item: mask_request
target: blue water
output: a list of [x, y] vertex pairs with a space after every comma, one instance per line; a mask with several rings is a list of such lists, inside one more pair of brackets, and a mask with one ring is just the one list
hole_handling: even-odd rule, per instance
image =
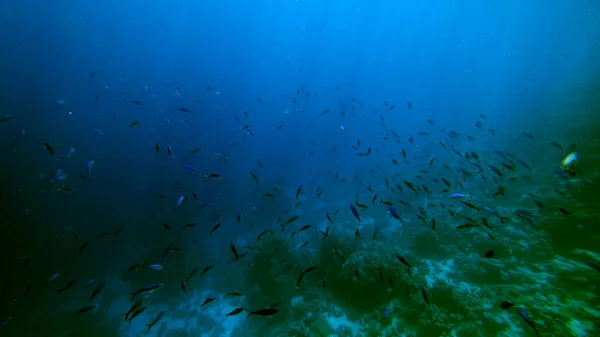
[[[600, 157], [600, 67], [600, 4], [596, 1], [507, 1], [494, 3], [466, 1], [45, 1], [25, 0], [0, 3], [0, 156], [0, 201], [2, 265], [0, 276], [0, 335], [10, 336], [536, 336], [600, 336], [599, 203], [597, 199]], [[142, 310], [127, 323], [122, 316], [133, 305], [130, 294], [154, 283], [163, 286], [140, 301]], [[561, 161], [571, 153], [578, 159], [561, 168]], [[465, 194], [465, 198], [447, 198], [452, 193]], [[349, 209], [356, 206], [360, 222]], [[245, 310], [225, 318], [238, 307]], [[147, 327], [163, 311], [159, 321]]]

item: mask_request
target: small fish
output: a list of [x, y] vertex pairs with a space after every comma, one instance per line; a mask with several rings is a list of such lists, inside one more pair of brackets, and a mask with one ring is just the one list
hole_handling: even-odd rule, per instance
[[423, 284], [419, 284], [419, 286], [421, 290], [422, 295], [427, 305], [429, 305], [428, 294]]
[[200, 307], [201, 307], [201, 308], [210, 303], [216, 300], [216, 298], [212, 297], [208, 297], [210, 298], [206, 298], [203, 303], [202, 303]]
[[67, 158], [70, 158], [72, 154], [76, 151], [75, 147], [71, 147], [71, 149], [70, 147], [67, 154]]
[[271, 233], [272, 236], [274, 231], [275, 227], [274, 225], [271, 225], [266, 228], [259, 234], [257, 238], [257, 242], [259, 242], [262, 237], [263, 236], [269, 233]]
[[493, 258], [495, 256], [495, 252], [492, 250], [487, 251], [484, 255], [487, 258]]
[[114, 236], [118, 235], [122, 232], [125, 227], [126, 226], [122, 226], [116, 230], [115, 231], [113, 234]]
[[297, 201], [299, 196], [302, 192], [302, 190], [303, 188], [301, 184], [298, 188], [295, 196], [295, 197]]
[[383, 314], [381, 319], [379, 320], [381, 321], [385, 320], [387, 317], [388, 319], [389, 313], [387, 305], [385, 305], [383, 310]]
[[358, 240], [362, 239], [361, 236], [359, 228], [357, 226], [355, 233], [355, 239]]
[[304, 225], [303, 227], [296, 232], [296, 234], [298, 234], [303, 231], [311, 228], [313, 226], [309, 225]]
[[401, 256], [397, 253], [396, 252], [396, 257], [401, 263], [410, 268], [413, 266], [409, 263]]
[[403, 182], [405, 186], [412, 190], [415, 194], [415, 196], [419, 195], [417, 190], [411, 182], [404, 180]]
[[148, 266], [150, 267], [148, 268], [152, 268], [151, 269], [159, 271], [164, 269], [163, 265], [159, 264], [152, 264]]
[[503, 177], [503, 173], [496, 167], [492, 165], [488, 164], [488, 166], [497, 176], [501, 178]]
[[81, 288], [82, 290], [85, 289], [86, 289], [96, 281], [95, 279], [90, 279], [89, 281], [84, 284]]
[[155, 325], [163, 318], [166, 313], [163, 309], [150, 323], [146, 324], [147, 328], [148, 333], [149, 332], [151, 328]]
[[262, 309], [255, 311], [251, 312], [247, 317], [254, 316], [252, 315], [266, 316], [270, 316], [275, 314], [279, 312], [279, 310], [274, 308], [268, 308], [266, 309]]
[[129, 316], [133, 313], [139, 308], [141, 307], [144, 301], [145, 300], [141, 299], [137, 301], [130, 307], [130, 308], [127, 313], [122, 314], [124, 317], [125, 315], [125, 321], [128, 321]]
[[381, 227], [377, 227], [376, 230], [375, 230], [372, 238], [374, 239], [372, 240], [376, 240], [377, 236], [378, 232], [379, 234], [380, 228]]
[[235, 309], [230, 312], [226, 314], [226, 318], [230, 316], [238, 315], [240, 313], [246, 309], [244, 308], [237, 308]]
[[448, 196], [449, 199], [454, 199], [465, 198], [469, 197], [467, 195], [459, 193], [453, 193]]
[[12, 115], [10, 114], [6, 114], [2, 116], [0, 116], [0, 124], [1, 124], [8, 121], [12, 119]]
[[462, 203], [468, 207], [478, 211], [480, 210], [479, 207], [478, 207], [469, 201], [467, 201], [461, 200]]
[[389, 214], [394, 218], [403, 222], [402, 218], [399, 215], [395, 209], [391, 206], [389, 206], [388, 209]]
[[180, 286], [183, 292], [186, 293], [187, 293], [187, 291], [186, 282], [183, 280], [180, 281]]
[[68, 290], [77, 282], [78, 278], [79, 277], [76, 277], [70, 281], [58, 292], [62, 294]]
[[26, 288], [22, 297], [25, 298], [30, 294], [33, 288], [33, 284], [29, 284]]
[[293, 222], [297, 221], [299, 217], [298, 215], [295, 215], [293, 216], [285, 222], [283, 226], [286, 226], [293, 223]]
[[177, 208], [183, 204], [187, 199], [187, 197], [183, 195], [179, 197], [177, 202], [176, 204], [176, 208]]
[[504, 222], [510, 218], [506, 217], [500, 216], [498, 212], [488, 207], [484, 207], [483, 210], [497, 217], [501, 222], [502, 223], [506, 223]]
[[204, 175], [205, 181], [206, 182], [210, 180], [216, 180], [221, 178], [220, 174], [216, 173], [210, 173], [212, 174]]
[[80, 246], [80, 247], [78, 251], [80, 253], [81, 253], [90, 245], [91, 241], [89, 240], [85, 242]]
[[132, 313], [127, 320], [130, 324], [133, 319], [134, 318], [138, 316], [144, 312], [144, 311], [148, 308], [144, 306], [139, 308]]
[[358, 212], [356, 208], [352, 205], [350, 205], [350, 209], [355, 218], [360, 222], [362, 222], [362, 221]]
[[207, 266], [200, 272], [199, 277], [201, 277], [209, 271], [215, 267], [215, 265], [209, 265]]
[[463, 224], [456, 227], [454, 228], [458, 229], [462, 229], [471, 228], [480, 227], [480, 225], [476, 224], [470, 224], [466, 223], [468, 224]]
[[224, 161], [225, 165], [227, 162], [227, 161], [229, 158], [223, 154], [219, 153], [213, 153], [213, 156], [220, 159]]
[[130, 128], [136, 126], [140, 124], [140, 121], [136, 121], [138, 120], [134, 121], [133, 121], [129, 123], [128, 127]]
[[93, 160], [89, 160], [87, 163], [88, 177], [92, 175], [91, 174], [93, 168], [95, 164], [95, 161]]
[[210, 234], [214, 233], [221, 225], [222, 224], [218, 223], [211, 229]]
[[56, 153], [54, 149], [48, 142], [44, 142], [44, 146], [45, 148], [50, 154], [54, 156]]
[[7, 317], [9, 318], [5, 321], [0, 321], [0, 328], [4, 327], [12, 318], [13, 317]]
[[489, 229], [491, 231], [493, 231], [493, 227], [491, 227], [487, 219], [488, 218], [482, 217], [482, 221], [483, 225]]
[[304, 276], [309, 273], [317, 269], [317, 266], [310, 266], [301, 273], [297, 281], [297, 286], [299, 286]]
[[46, 280], [46, 282], [50, 282], [56, 279], [60, 276], [60, 273], [57, 272], [55, 273]]
[[367, 151], [366, 152], [358, 153], [357, 156], [368, 156], [371, 152], [371, 147], [368, 147]]
[[74, 315], [75, 316], [79, 315], [83, 313], [91, 311], [95, 312], [95, 311], [98, 307], [98, 305], [93, 305], [95, 306], [87, 306], [83, 307], [77, 311]]
[[231, 292], [226, 295], [231, 296], [237, 297], [242, 296], [244, 295], [239, 292]]
[[133, 301], [138, 295], [142, 295], [151, 294], [160, 289], [163, 287], [163, 284], [152, 284], [144, 287], [140, 289], [133, 293], [131, 293], [132, 297], [131, 301]]
[[560, 150], [563, 150], [563, 146], [560, 144], [556, 142], [551, 142], [550, 145]]
[[240, 259], [240, 256], [234, 244], [232, 243], [230, 243], [230, 248], [234, 256], [234, 259]]
[[162, 222], [162, 226], [170, 232], [172, 233], [172, 230], [169, 224], [165, 222]]
[[183, 228], [194, 228], [196, 225], [196, 223], [188, 223], [184, 225]]
[[517, 310], [519, 314], [528, 325], [533, 329], [537, 336], [539, 336], [539, 332], [533, 321], [524, 310], [525, 309], [519, 308]]
[[560, 209], [559, 207], [559, 211], [564, 214], [567, 215], [572, 215], [573, 213], [561, 207]]
[[588, 266], [589, 266], [593, 269], [600, 273], [600, 262], [593, 260], [588, 260], [587, 262]]
[[92, 300], [100, 293], [105, 286], [107, 284], [103, 281], [99, 283], [92, 294], [91, 295], [89, 299]]
[[498, 191], [493, 194], [493, 198], [496, 198], [498, 196], [505, 196], [505, 188], [502, 186], [498, 186]]
[[190, 273], [187, 277], [185, 281], [187, 283], [189, 283], [190, 279], [201, 270], [200, 269], [199, 267], [195, 267]]
[[505, 310], [510, 308], [514, 307], [514, 303], [513, 303], [509, 301], [502, 301], [504, 302], [500, 303], [500, 308]]
[[192, 172], [198, 175], [199, 175], [203, 174], [196, 168], [189, 164], [185, 164], [185, 167]]
[[544, 204], [538, 199], [537, 198], [533, 198], [534, 201], [537, 207], [539, 208], [540, 212], [543, 212], [544, 208]]

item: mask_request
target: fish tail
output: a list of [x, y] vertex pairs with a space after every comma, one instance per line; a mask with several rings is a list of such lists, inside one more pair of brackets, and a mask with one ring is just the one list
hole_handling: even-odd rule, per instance
[[147, 328], [147, 332], [149, 332], [152, 327], [152, 324], [146, 324]]

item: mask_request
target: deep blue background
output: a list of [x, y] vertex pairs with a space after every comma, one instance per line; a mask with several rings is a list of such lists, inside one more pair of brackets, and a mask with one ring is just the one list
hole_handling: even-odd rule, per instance
[[[0, 185], [2, 196], [2, 258], [8, 270], [2, 272], [2, 317], [23, 315], [30, 310], [11, 299], [33, 279], [45, 279], [58, 267], [74, 274], [119, 272], [149, 252], [161, 252], [168, 243], [159, 225], [163, 220], [179, 224], [196, 220], [204, 233], [214, 225], [210, 219], [218, 212], [223, 213], [223, 230], [209, 239], [203, 234], [196, 237], [203, 255], [215, 260], [227, 253], [229, 241], [248, 240], [295, 204], [294, 195], [299, 184], [312, 194], [318, 185], [325, 189], [326, 202], [307, 201], [302, 213], [319, 212], [314, 218], [321, 222], [324, 211], [345, 208], [369, 185], [382, 190], [384, 176], [414, 177], [428, 163], [414, 164], [424, 157], [434, 155], [439, 162], [449, 162], [455, 155], [436, 146], [441, 128], [476, 137], [475, 149], [493, 156], [493, 150], [511, 151], [535, 167], [557, 165], [562, 156], [547, 145], [554, 140], [566, 146], [590, 135], [587, 126], [596, 116], [590, 109], [588, 84], [598, 80], [600, 53], [600, 9], [597, 1], [405, 1], [4, 1], [0, 6], [0, 115], [11, 114], [14, 118], [0, 125]], [[73, 226], [81, 237], [88, 237], [128, 225], [126, 253], [97, 248], [85, 262], [71, 257], [79, 244], [59, 239], [66, 227]], [[75, 193], [45, 192], [41, 175], [50, 175], [59, 168], [65, 169]], [[178, 163], [195, 147], [203, 148], [189, 163], [205, 172], [220, 172], [222, 180], [206, 183]], [[386, 126], [402, 136], [402, 144], [383, 140], [382, 115]], [[373, 147], [371, 159], [357, 158], [352, 147], [360, 137], [362, 150]], [[338, 172], [350, 182], [359, 173], [362, 185], [333, 182], [329, 172]], [[258, 197], [278, 184], [284, 197], [274, 201]], [[198, 215], [190, 193], [197, 193], [200, 203], [211, 201], [207, 212]], [[154, 153], [155, 142], [172, 147], [176, 158]], [[390, 158], [400, 159], [402, 148], [409, 148], [410, 164], [392, 165]], [[92, 158], [96, 164], [89, 180], [77, 178]], [[181, 98], [194, 113], [181, 112], [175, 96], [179, 86]], [[178, 196], [188, 195], [187, 208], [173, 210]], [[487, 116], [484, 130], [475, 130], [473, 125], [481, 113]], [[240, 225], [234, 221], [238, 213], [248, 215], [255, 206], [258, 210]], [[46, 141], [59, 150], [53, 158], [42, 145]], [[20, 263], [27, 254], [33, 255], [34, 267]], [[211, 154], [224, 152], [229, 158], [227, 165]], [[522, 137], [525, 129], [535, 134], [535, 143]], [[416, 148], [406, 142], [411, 133], [418, 139]], [[255, 137], [239, 129], [248, 123]], [[249, 171], [259, 175], [259, 186], [250, 178]], [[67, 160], [66, 151], [74, 145], [76, 152]], [[171, 198], [167, 201], [154, 198], [158, 192]], [[141, 120], [140, 126], [128, 128], [130, 121]], [[368, 172], [374, 165], [381, 169], [376, 175]], [[432, 132], [430, 136], [415, 136], [418, 131]], [[13, 137], [25, 131], [25, 142]], [[384, 102], [397, 106], [387, 113]], [[234, 114], [243, 118], [242, 126], [233, 119]], [[494, 138], [486, 130], [491, 127], [498, 133]], [[326, 116], [317, 117], [324, 109], [332, 109]], [[425, 119], [435, 120], [435, 132]], [[340, 137], [343, 124], [347, 137]], [[266, 168], [256, 167], [259, 159]]]

